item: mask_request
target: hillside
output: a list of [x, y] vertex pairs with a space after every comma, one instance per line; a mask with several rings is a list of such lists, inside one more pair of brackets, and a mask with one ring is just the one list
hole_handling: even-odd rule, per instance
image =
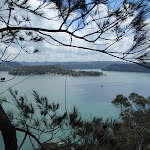
[[105, 61], [107, 62], [103, 61], [102, 62], [100, 61], [93, 61], [91, 62], [70, 62], [56, 63], [56, 65], [62, 67], [62, 68], [71, 69], [101, 69], [105, 67], [110, 65], [111, 64], [113, 63], [111, 62], [109, 62]]
[[3, 62], [5, 63], [0, 63], [0, 71], [10, 71], [12, 69], [22, 66], [19, 62]]
[[41, 75], [45, 74], [50, 75], [63, 75], [78, 76], [99, 76], [104, 74], [102, 72], [90, 71], [75, 71], [67, 69], [62, 68], [57, 66], [51, 65], [44, 65], [42, 66], [23, 66], [9, 71], [9, 74], [16, 75]]
[[9, 65], [3, 63], [1, 64], [0, 65], [0, 71], [8, 71], [12, 69], [13, 69], [13, 67]]
[[[24, 69], [27, 71], [24, 71], [28, 74], [36, 74], [36, 72], [39, 74], [47, 74], [45, 73], [50, 71], [46, 70], [45, 66], [47, 66], [54, 65], [56, 67], [62, 68], [57, 70], [66, 69], [100, 69], [104, 71], [112, 71], [129, 72], [150, 72], [150, 70], [141, 66], [135, 64], [131, 64], [123, 62], [117, 61], [118, 62], [110, 61], [99, 61], [81, 62], [50, 62], [47, 61], [43, 62], [7, 62], [0, 64], [0, 71], [10, 71], [11, 69], [18, 68], [26, 66]], [[33, 66], [40, 66], [39, 70], [38, 70], [35, 72], [30, 72], [34, 70], [35, 70], [35, 68], [33, 69], [26, 67], [29, 66], [33, 68]], [[60, 72], [57, 72], [57, 74], [60, 74]], [[17, 74], [21, 74], [21, 71], [20, 73]], [[65, 70], [61, 71], [64, 72], [64, 71]], [[22, 74], [24, 74], [23, 71]], [[150, 64], [148, 64], [149, 65], [150, 67]]]
[[32, 66], [47, 65], [53, 65], [68, 69], [101, 69], [106, 67], [110, 65], [115, 63], [116, 64], [121, 64], [125, 62], [116, 61], [118, 62], [114, 61], [116, 62], [112, 61], [98, 61], [82, 62], [50, 62], [46, 61], [44, 62], [19, 62], [21, 65], [26, 66]]
[[22, 64], [16, 61], [11, 62], [10, 60], [10, 62], [6, 62], [4, 63], [15, 68], [22, 66]]
[[148, 69], [144, 67], [134, 64], [113, 64], [111, 65], [110, 65], [102, 69], [104, 71], [113, 71], [128, 72], [150, 72], [150, 69]]

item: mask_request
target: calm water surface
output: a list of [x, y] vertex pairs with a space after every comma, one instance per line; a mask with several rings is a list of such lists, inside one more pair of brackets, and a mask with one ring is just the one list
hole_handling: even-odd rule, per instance
[[[105, 72], [106, 76], [96, 77], [67, 77], [67, 81], [65, 76], [51, 76], [47, 75], [27, 76], [17, 76], [14, 80], [4, 83], [0, 83], [0, 93], [5, 92], [0, 95], [2, 97], [8, 95], [8, 91], [4, 92], [4, 91], [15, 84], [17, 84], [13, 89], [17, 89], [21, 93], [31, 97], [32, 90], [38, 91], [41, 96], [47, 96], [51, 102], [52, 101], [59, 102], [61, 106], [61, 111], [65, 110], [65, 79], [66, 81], [66, 89], [67, 109], [70, 110], [74, 106], [76, 106], [83, 116], [87, 117], [92, 115], [93, 116], [103, 117], [104, 119], [110, 117], [116, 118], [118, 114], [118, 110], [112, 106], [111, 102], [117, 94], [123, 94], [127, 97], [131, 92], [135, 92], [146, 97], [150, 96], [150, 91], [149, 93], [150, 85], [150, 74], [146, 73], [139, 73], [117, 72]], [[0, 77], [12, 78], [12, 76], [8, 75], [7, 72], [0, 72]], [[3, 150], [2, 139], [0, 137], [0, 150]], [[24, 146], [23, 150], [29, 150], [29, 147]], [[4, 108], [7, 109], [12, 109], [5, 105]], [[24, 81], [18, 84], [22, 79]], [[28, 77], [30, 78], [25, 80]], [[99, 71], [101, 70], [96, 70]]]

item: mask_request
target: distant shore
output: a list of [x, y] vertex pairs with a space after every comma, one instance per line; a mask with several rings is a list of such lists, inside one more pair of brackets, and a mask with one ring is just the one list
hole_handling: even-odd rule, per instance
[[59, 76], [58, 75], [62, 76], [66, 75], [74, 77], [89, 76], [100, 76], [104, 75], [103, 72], [93, 71], [76, 71], [62, 68], [57, 66], [51, 65], [47, 65], [43, 66], [22, 66], [9, 71], [8, 73], [11, 75], [25, 76], [26, 75], [55, 75]]

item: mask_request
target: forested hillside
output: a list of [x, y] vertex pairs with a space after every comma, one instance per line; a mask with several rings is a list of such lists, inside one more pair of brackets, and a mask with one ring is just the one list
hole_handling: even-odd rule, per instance
[[116, 62], [112, 61], [98, 61], [82, 62], [50, 62], [46, 61], [44, 62], [21, 62], [20, 61], [21, 65], [26, 66], [33, 66], [37, 65], [35, 66], [44, 65], [54, 65], [59, 66], [63, 68], [70, 69], [101, 69], [106, 67], [110, 65], [115, 63], [116, 64], [121, 64], [125, 62], [115, 61]]
[[99, 76], [104, 74], [102, 72], [90, 71], [75, 71], [67, 69], [62, 68], [57, 66], [51, 65], [44, 65], [42, 66], [23, 66], [9, 71], [9, 74], [16, 75], [39, 75], [46, 74], [50, 75], [48, 74], [53, 75], [63, 75], [78, 76]]
[[[10, 71], [12, 69], [17, 68], [23, 66], [40, 66], [40, 72], [38, 69], [37, 73], [40, 74], [44, 74], [42, 73], [45, 69], [45, 66], [52, 65], [60, 67], [58, 68], [71, 69], [100, 69], [104, 71], [112, 71], [129, 72], [150, 72], [150, 69], [144, 67], [139, 65], [116, 61], [117, 62], [111, 61], [101, 61], [83, 62], [51, 62], [45, 61], [47, 62], [6, 62], [2, 64], [0, 64], [0, 71]], [[23, 68], [25, 69], [29, 69], [28, 71], [26, 70], [26, 73], [28, 74], [27, 72], [30, 72], [29, 74], [30, 74], [32, 69], [27, 67]], [[60, 70], [62, 69], [57, 69]], [[148, 65], [150, 65], [149, 63]], [[59, 73], [58, 71], [57, 73]], [[63, 71], [64, 73], [64, 70]]]
[[10, 62], [6, 62], [4, 63], [15, 68], [22, 66], [23, 65], [19, 62], [15, 61], [11, 62], [10, 60]]
[[0, 71], [8, 71], [12, 69], [14, 68], [12, 67], [11, 66], [4, 63], [1, 63], [0, 66]]
[[144, 67], [139, 65], [133, 64], [112, 64], [102, 69], [104, 71], [113, 71], [128, 72], [150, 72], [150, 69]]

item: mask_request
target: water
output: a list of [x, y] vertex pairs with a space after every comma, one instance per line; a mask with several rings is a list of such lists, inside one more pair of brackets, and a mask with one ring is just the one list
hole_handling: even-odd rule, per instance
[[[0, 93], [5, 92], [0, 96], [6, 96], [8, 93], [8, 91], [4, 92], [4, 91], [15, 84], [17, 84], [13, 89], [17, 89], [20, 93], [28, 96], [32, 96], [31, 95], [32, 90], [36, 90], [40, 95], [48, 97], [50, 101], [52, 101], [60, 103], [62, 112], [65, 108], [65, 79], [66, 81], [66, 91], [67, 109], [69, 110], [76, 106], [83, 116], [86, 117], [93, 116], [102, 117], [105, 119], [109, 117], [117, 118], [118, 114], [118, 110], [112, 106], [111, 102], [117, 94], [122, 94], [128, 97], [131, 92], [139, 93], [137, 94], [147, 97], [149, 96], [150, 82], [150, 74], [146, 73], [140, 73], [118, 72], [105, 72], [106, 76], [94, 77], [67, 77], [67, 81], [65, 76], [50, 76], [46, 75], [34, 76], [17, 76], [15, 79], [5, 83], [1, 83], [0, 89]], [[12, 78], [12, 76], [8, 75], [7, 72], [0, 72], [0, 77]], [[2, 138], [0, 138], [0, 147], [3, 147], [1, 143], [2, 143]], [[24, 146], [23, 150], [31, 149], [25, 146]], [[4, 105], [4, 109], [8, 109], [8, 107]], [[25, 80], [24, 81], [18, 84], [21, 80]], [[95, 71], [100, 71], [99, 69]], [[23, 79], [27, 78], [26, 80]]]

